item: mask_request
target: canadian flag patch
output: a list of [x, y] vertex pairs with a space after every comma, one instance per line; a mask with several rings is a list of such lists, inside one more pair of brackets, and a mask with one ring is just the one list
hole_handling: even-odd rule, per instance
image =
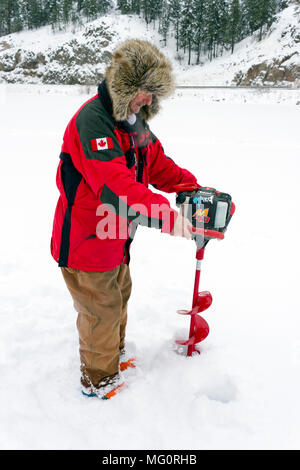
[[93, 139], [91, 141], [91, 146], [93, 151], [96, 151], [109, 149], [113, 148], [113, 141], [111, 137], [101, 137], [103, 138], [99, 138]]

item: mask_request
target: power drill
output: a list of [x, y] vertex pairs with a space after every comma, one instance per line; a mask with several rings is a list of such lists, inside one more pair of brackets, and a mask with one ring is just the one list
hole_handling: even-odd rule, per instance
[[[225, 232], [226, 229], [230, 221], [234, 211], [234, 204], [230, 195], [226, 193], [220, 192], [213, 188], [209, 187], [202, 187], [183, 185], [178, 185], [177, 187], [176, 205], [181, 208], [182, 215], [188, 219], [192, 223], [193, 227], [208, 229], [217, 232]], [[201, 242], [199, 236], [195, 236], [197, 244], [198, 246]], [[202, 239], [203, 244], [205, 244], [210, 240], [204, 236], [204, 240]]]

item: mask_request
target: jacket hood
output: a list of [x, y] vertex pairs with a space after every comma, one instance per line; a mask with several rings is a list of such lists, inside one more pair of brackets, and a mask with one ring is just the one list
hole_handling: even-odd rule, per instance
[[119, 45], [112, 56], [112, 61], [106, 72], [106, 82], [113, 106], [113, 117], [118, 121], [124, 121], [131, 112], [129, 106], [130, 102], [141, 92], [153, 93], [152, 102], [150, 106], [146, 105], [142, 107], [139, 114], [143, 119], [147, 120], [154, 116], [159, 110], [159, 104], [160, 100], [169, 96], [175, 90], [175, 81], [173, 76], [171, 63], [158, 49], [158, 48], [147, 41], [137, 40], [127, 40]]

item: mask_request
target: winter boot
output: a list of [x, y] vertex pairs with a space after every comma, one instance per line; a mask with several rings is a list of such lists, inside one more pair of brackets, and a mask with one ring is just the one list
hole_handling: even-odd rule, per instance
[[96, 387], [93, 384], [87, 387], [82, 385], [82, 391], [81, 389], [83, 395], [89, 397], [96, 397], [105, 400], [109, 399], [113, 397], [126, 387], [125, 382], [121, 374], [119, 374], [111, 380], [109, 382], [107, 385]]

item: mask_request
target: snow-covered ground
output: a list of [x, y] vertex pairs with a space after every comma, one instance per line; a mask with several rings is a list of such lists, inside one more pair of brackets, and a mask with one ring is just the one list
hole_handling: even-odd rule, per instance
[[[0, 307], [1, 317], [0, 340], [0, 448], [5, 449], [177, 449], [299, 448], [300, 406], [300, 366], [299, 229], [299, 140], [300, 106], [280, 104], [204, 102], [200, 97], [182, 94], [164, 103], [163, 112], [152, 122], [151, 128], [162, 140], [166, 152], [179, 164], [193, 171], [202, 185], [210, 185], [233, 195], [237, 210], [223, 242], [210, 241], [203, 264], [201, 288], [212, 292], [214, 302], [204, 315], [210, 325], [211, 333], [201, 345], [202, 355], [187, 359], [173, 352], [173, 338], [188, 330], [188, 320], [176, 314], [176, 309], [190, 307], [193, 286], [195, 246], [192, 242], [167, 236], [154, 229], [140, 228], [132, 247], [131, 269], [134, 287], [129, 310], [128, 341], [136, 346], [138, 369], [128, 377], [128, 388], [109, 402], [85, 398], [80, 394], [78, 345], [75, 311], [59, 270], [49, 251], [53, 215], [58, 195], [55, 177], [63, 131], [70, 117], [88, 96], [61, 92], [43, 93], [35, 88], [22, 91], [12, 87], [0, 87], [1, 186]], [[174, 195], [169, 197], [174, 207]]]

